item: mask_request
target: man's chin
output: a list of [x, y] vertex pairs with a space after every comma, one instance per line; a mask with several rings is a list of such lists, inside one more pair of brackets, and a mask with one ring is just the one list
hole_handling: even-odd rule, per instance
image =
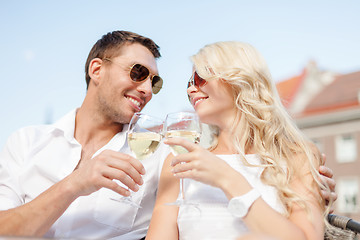
[[131, 119], [135, 113], [139, 112], [141, 111], [135, 111], [131, 113], [126, 117], [126, 122], [125, 120], [124, 124], [129, 124], [131, 120]]

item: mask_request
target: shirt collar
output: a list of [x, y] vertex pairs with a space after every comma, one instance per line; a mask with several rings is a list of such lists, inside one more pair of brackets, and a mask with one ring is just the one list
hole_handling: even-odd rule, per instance
[[[68, 141], [74, 143], [78, 143], [76, 139], [74, 138], [75, 124], [76, 113], [78, 109], [74, 109], [65, 115], [57, 121], [51, 126], [53, 126], [50, 130], [51, 133], [61, 132]], [[117, 151], [125, 145], [123, 144], [127, 145], [125, 140], [127, 136], [128, 124], [124, 124], [121, 132], [117, 133], [110, 141], [107, 145], [107, 148], [113, 149], [113, 150]]]
[[70, 142], [75, 140], [76, 141], [74, 137], [75, 125], [75, 120], [77, 109], [74, 109], [65, 115], [53, 124], [53, 128], [51, 130], [52, 133], [57, 132], [61, 132], [63, 133], [65, 138]]

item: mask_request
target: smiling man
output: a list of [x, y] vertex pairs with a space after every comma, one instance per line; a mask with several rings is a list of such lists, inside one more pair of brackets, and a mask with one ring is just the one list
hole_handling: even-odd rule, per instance
[[[32, 126], [21, 129], [11, 135], [0, 157], [0, 235], [33, 236], [41, 236], [58, 238], [127, 239], [139, 239], [145, 236], [153, 208], [158, 180], [160, 160], [165, 158], [155, 154], [150, 158], [141, 162], [131, 156], [126, 139], [127, 126], [133, 114], [142, 110], [151, 99], [153, 93], [158, 93], [162, 86], [162, 80], [159, 76], [156, 61], [160, 56], [159, 47], [150, 39], [131, 32], [123, 31], [114, 31], [103, 36], [92, 48], [85, 65], [87, 93], [81, 107], [72, 111], [52, 125]], [[131, 194], [128, 188], [135, 192], [131, 198], [143, 207], [136, 208], [125, 202], [112, 200]]]

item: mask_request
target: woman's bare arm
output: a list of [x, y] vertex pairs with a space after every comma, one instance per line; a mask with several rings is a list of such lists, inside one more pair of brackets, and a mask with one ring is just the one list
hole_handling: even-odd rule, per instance
[[167, 203], [175, 202], [179, 193], [179, 180], [172, 175], [171, 168], [171, 161], [174, 155], [170, 154], [166, 159], [163, 166], [159, 183], [157, 197], [149, 228], [146, 239], [165, 239], [170, 240], [179, 238], [178, 233], [177, 222], [178, 210], [178, 206], [174, 206], [164, 205]]

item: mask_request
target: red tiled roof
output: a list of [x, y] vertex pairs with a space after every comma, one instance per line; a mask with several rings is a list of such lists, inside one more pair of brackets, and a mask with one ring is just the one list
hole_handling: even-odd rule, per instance
[[357, 106], [360, 107], [358, 96], [360, 89], [360, 71], [352, 73], [338, 76], [332, 83], [327, 86], [309, 102], [307, 106], [304, 110], [301, 115], [313, 115], [313, 114], [339, 110], [340, 109], [355, 107]]
[[306, 70], [305, 72], [305, 68], [301, 75], [293, 77], [287, 80], [277, 83], [276, 86], [277, 89], [283, 104], [286, 108], [288, 108], [294, 99], [305, 76]]

